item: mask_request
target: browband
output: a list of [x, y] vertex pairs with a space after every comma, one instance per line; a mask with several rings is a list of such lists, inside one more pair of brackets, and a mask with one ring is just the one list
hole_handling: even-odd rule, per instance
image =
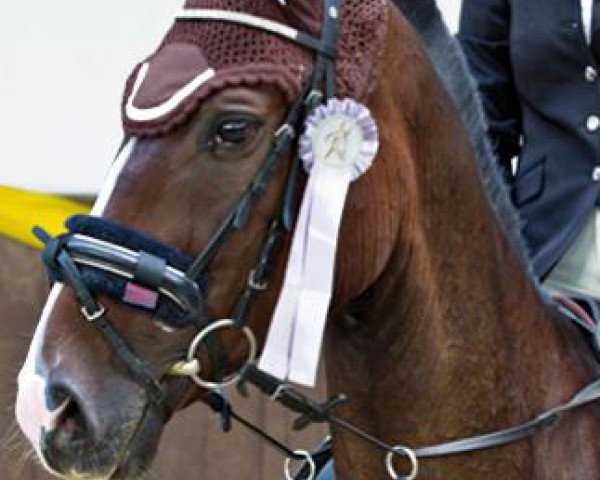
[[[177, 20], [208, 21], [221, 21], [240, 25], [265, 31], [293, 41], [317, 52], [331, 59], [335, 59], [337, 54], [336, 45], [325, 42], [321, 39], [305, 33], [287, 25], [267, 19], [249, 14], [240, 12], [215, 9], [184, 9], [175, 15]], [[333, 18], [337, 18], [339, 14], [336, 7], [335, 11], [331, 11], [330, 14]]]

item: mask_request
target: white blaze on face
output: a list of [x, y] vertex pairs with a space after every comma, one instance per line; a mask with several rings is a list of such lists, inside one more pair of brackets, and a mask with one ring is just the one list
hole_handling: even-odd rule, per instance
[[[54, 429], [64, 408], [68, 405], [68, 399], [64, 404], [54, 411], [48, 410], [46, 400], [47, 379], [43, 375], [45, 374], [43, 364], [38, 369], [38, 363], [42, 357], [42, 349], [49, 319], [56, 302], [63, 289], [63, 284], [55, 284], [51, 291], [37, 327], [24, 364], [18, 376], [18, 391], [15, 411], [18, 424], [33, 446], [39, 454], [42, 427], [47, 431]], [[91, 214], [99, 217], [104, 211], [113, 192], [119, 176], [131, 153], [135, 144], [135, 139], [131, 139], [110, 168], [107, 177]]]
[[56, 420], [46, 407], [45, 394], [46, 380], [36, 373], [36, 359], [40, 351], [49, 316], [63, 288], [63, 284], [56, 284], [51, 291], [32, 341], [27, 358], [18, 376], [18, 390], [16, 406], [16, 419], [23, 432], [35, 448], [39, 449], [40, 442], [41, 428], [51, 427]]
[[137, 140], [133, 137], [124, 147], [109, 170], [102, 188], [98, 196], [91, 213], [92, 216], [101, 216], [103, 213], [114, 191], [119, 176], [131, 154]]

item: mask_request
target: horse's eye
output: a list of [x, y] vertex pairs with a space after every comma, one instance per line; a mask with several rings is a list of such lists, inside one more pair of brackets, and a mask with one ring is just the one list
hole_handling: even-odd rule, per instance
[[211, 145], [214, 150], [219, 149], [230, 149], [243, 147], [255, 137], [258, 128], [258, 124], [255, 120], [244, 118], [246, 119], [232, 119], [222, 122], [217, 128], [211, 141]]

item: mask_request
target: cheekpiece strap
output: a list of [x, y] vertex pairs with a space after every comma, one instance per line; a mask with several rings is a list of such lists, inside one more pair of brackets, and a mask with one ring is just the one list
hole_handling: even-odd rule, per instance
[[[340, 35], [340, 18], [339, 20], [341, 0], [328, 0], [325, 5], [321, 43], [326, 46], [328, 50], [330, 49], [337, 52], [339, 33]], [[315, 70], [315, 82], [319, 82], [314, 86], [317, 87], [324, 82], [324, 96], [319, 103], [335, 96], [335, 57], [329, 57], [319, 53], [316, 63]], [[316, 107], [318, 103], [311, 106]]]

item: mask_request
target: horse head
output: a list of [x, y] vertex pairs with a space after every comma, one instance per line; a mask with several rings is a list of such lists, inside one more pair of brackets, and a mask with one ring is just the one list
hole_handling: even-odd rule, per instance
[[[222, 389], [239, 381], [248, 381], [304, 417], [302, 422], [331, 421], [337, 475], [342, 478], [383, 478], [386, 468], [380, 450], [387, 450], [387, 471], [392, 478], [414, 479], [421, 456], [429, 460], [421, 469], [425, 478], [596, 478], [598, 442], [581, 442], [582, 437], [598, 431], [592, 415], [562, 429], [562, 436], [482, 453], [480, 460], [436, 458], [449, 453], [465, 453], [475, 441], [483, 449], [479, 433], [522, 423], [529, 432], [548, 426], [558, 408], [538, 417], [535, 429], [526, 421], [562, 402], [599, 372], [577, 331], [549, 305], [528, 273], [515, 218], [486, 142], [484, 126], [465, 63], [440, 20], [434, 1], [336, 0], [239, 1], [189, 0], [156, 52], [136, 67], [126, 85], [122, 107], [125, 138], [91, 216], [69, 218], [68, 233], [54, 239], [41, 230], [36, 233], [46, 244], [44, 260], [55, 282], [20, 375], [16, 417], [48, 469], [65, 478], [136, 479], [147, 470], [168, 417], [192, 402], [202, 401], [221, 413], [225, 426], [233, 415]], [[323, 406], [311, 402], [283, 382], [312, 383], [326, 319], [324, 350], [328, 389], [354, 398], [342, 411], [361, 428], [331, 415], [341, 397]], [[567, 465], [575, 454], [582, 462], [577, 474], [555, 468], [559, 456]], [[410, 461], [411, 473], [400, 478], [393, 463], [402, 456]], [[424, 39], [428, 54], [396, 6], [401, 8]], [[487, 447], [516, 433], [482, 437]], [[587, 403], [598, 388], [583, 389]], [[468, 442], [434, 444], [468, 436]]]
[[405, 24], [386, 1], [311, 2], [307, 1], [280, 2], [189, 0], [156, 52], [134, 68], [125, 90], [122, 111], [127, 138], [113, 164], [91, 217], [74, 217], [68, 221], [69, 235], [54, 239], [38, 233], [47, 243], [45, 258], [55, 283], [19, 378], [17, 418], [47, 468], [63, 478], [134, 478], [146, 470], [158, 443], [161, 429], [172, 413], [199, 399], [211, 402], [210, 388], [200, 389], [181, 375], [191, 375], [207, 388], [237, 380], [239, 371], [262, 349], [284, 277], [294, 223], [306, 177], [298, 163], [298, 139], [309, 112], [333, 94], [369, 104], [383, 141], [373, 168], [351, 186], [340, 233], [332, 311], [343, 311], [351, 300], [361, 295], [381, 274], [393, 250], [400, 217], [397, 158], [408, 155], [401, 141], [394, 141], [404, 130], [400, 114], [386, 112], [392, 81], [378, 82], [387, 61], [394, 57], [389, 46], [405, 37], [416, 45]]

